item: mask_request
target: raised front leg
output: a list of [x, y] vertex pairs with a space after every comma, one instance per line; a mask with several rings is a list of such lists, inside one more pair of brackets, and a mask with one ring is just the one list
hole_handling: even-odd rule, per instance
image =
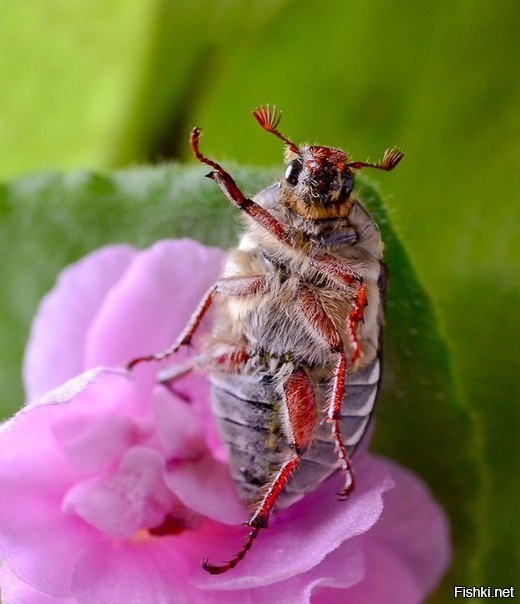
[[[207, 176], [217, 183], [225, 197], [241, 210], [252, 218], [272, 235], [281, 242], [291, 247], [295, 245], [286, 226], [275, 218], [266, 210], [243, 194], [229, 173], [225, 171], [221, 165], [205, 156], [199, 151], [199, 142], [201, 134], [201, 129], [196, 127], [191, 130], [190, 142], [195, 158], [214, 169]], [[310, 265], [342, 287], [361, 284], [364, 279], [347, 266], [341, 263], [332, 255], [325, 253], [317, 255], [309, 254], [308, 258]], [[300, 246], [304, 243], [311, 245], [311, 240], [300, 232], [298, 235]]]
[[283, 396], [288, 418], [286, 428], [291, 453], [273, 478], [263, 498], [257, 506], [247, 524], [251, 529], [244, 544], [237, 554], [227, 563], [220, 565], [210, 564], [207, 560], [203, 562], [203, 568], [212, 574], [221, 574], [233, 568], [244, 558], [258, 535], [260, 530], [267, 527], [269, 518], [278, 498], [292, 475], [299, 465], [303, 454], [311, 442], [317, 421], [317, 406], [312, 384], [305, 372], [300, 369], [290, 374], [282, 385]]
[[196, 127], [192, 129], [191, 133], [190, 142], [195, 157], [201, 162], [213, 168], [213, 169], [207, 176], [217, 183], [225, 197], [241, 210], [247, 214], [279, 240], [285, 242], [289, 241], [288, 229], [281, 223], [277, 220], [266, 210], [249, 198], [245, 197], [229, 173], [224, 170], [220, 165], [202, 154], [199, 149], [199, 142], [202, 130]]

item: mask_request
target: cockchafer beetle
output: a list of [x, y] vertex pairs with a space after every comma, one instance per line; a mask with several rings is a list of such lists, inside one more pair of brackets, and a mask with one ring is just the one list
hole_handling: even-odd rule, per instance
[[196, 158], [213, 169], [207, 176], [216, 182], [225, 196], [240, 209], [247, 226], [238, 246], [229, 253], [219, 280], [207, 291], [179, 338], [164, 352], [135, 359], [128, 364], [130, 368], [142, 361], [165, 359], [190, 343], [205, 313], [214, 305], [212, 334], [194, 363], [207, 369], [212, 387], [212, 407], [222, 439], [228, 446], [231, 472], [243, 500], [250, 506], [249, 534], [240, 551], [228, 562], [219, 566], [203, 561], [203, 568], [214, 575], [233, 569], [244, 557], [276, 507], [287, 507], [339, 469], [346, 476], [339, 498], [346, 498], [355, 486], [350, 458], [365, 434], [373, 410], [380, 381], [380, 358], [384, 271], [383, 246], [376, 223], [353, 194], [355, 170], [368, 167], [390, 172], [404, 156], [398, 149], [388, 149], [379, 163], [352, 161], [344, 151], [321, 146], [298, 146], [278, 131], [279, 115], [267, 105], [252, 112], [260, 126], [284, 142], [286, 167], [284, 178], [251, 198], [246, 197], [223, 167], [199, 151], [200, 128], [192, 129], [190, 143]]

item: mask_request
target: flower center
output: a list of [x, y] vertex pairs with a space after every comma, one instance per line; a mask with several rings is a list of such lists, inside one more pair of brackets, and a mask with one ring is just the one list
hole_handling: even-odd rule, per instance
[[176, 517], [171, 514], [167, 514], [161, 524], [155, 527], [148, 529], [148, 533], [154, 536], [162, 536], [175, 535], [183, 532], [186, 528], [190, 528], [187, 523], [185, 519]]

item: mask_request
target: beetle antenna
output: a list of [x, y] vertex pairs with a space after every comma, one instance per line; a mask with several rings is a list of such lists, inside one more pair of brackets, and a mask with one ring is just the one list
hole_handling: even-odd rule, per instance
[[278, 137], [295, 153], [299, 155], [300, 153], [298, 146], [281, 134], [277, 128], [281, 118], [281, 113], [277, 113], [276, 109], [273, 105], [272, 111], [269, 105], [265, 106], [260, 106], [253, 111], [253, 115], [262, 128]]
[[353, 162], [346, 164], [346, 167], [351, 167], [355, 169], [359, 169], [365, 167], [369, 167], [389, 171], [396, 167], [401, 160], [404, 156], [403, 152], [396, 148], [392, 148], [385, 151], [382, 161], [378, 163], [362, 162]]

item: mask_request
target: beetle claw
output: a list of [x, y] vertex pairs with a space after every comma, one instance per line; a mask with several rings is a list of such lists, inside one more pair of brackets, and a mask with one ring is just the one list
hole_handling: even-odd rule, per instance
[[202, 569], [211, 574], [216, 575], [221, 574], [227, 571], [230, 567], [229, 563], [226, 563], [220, 566], [216, 565], [210, 564], [208, 559], [201, 560], [201, 565]]

